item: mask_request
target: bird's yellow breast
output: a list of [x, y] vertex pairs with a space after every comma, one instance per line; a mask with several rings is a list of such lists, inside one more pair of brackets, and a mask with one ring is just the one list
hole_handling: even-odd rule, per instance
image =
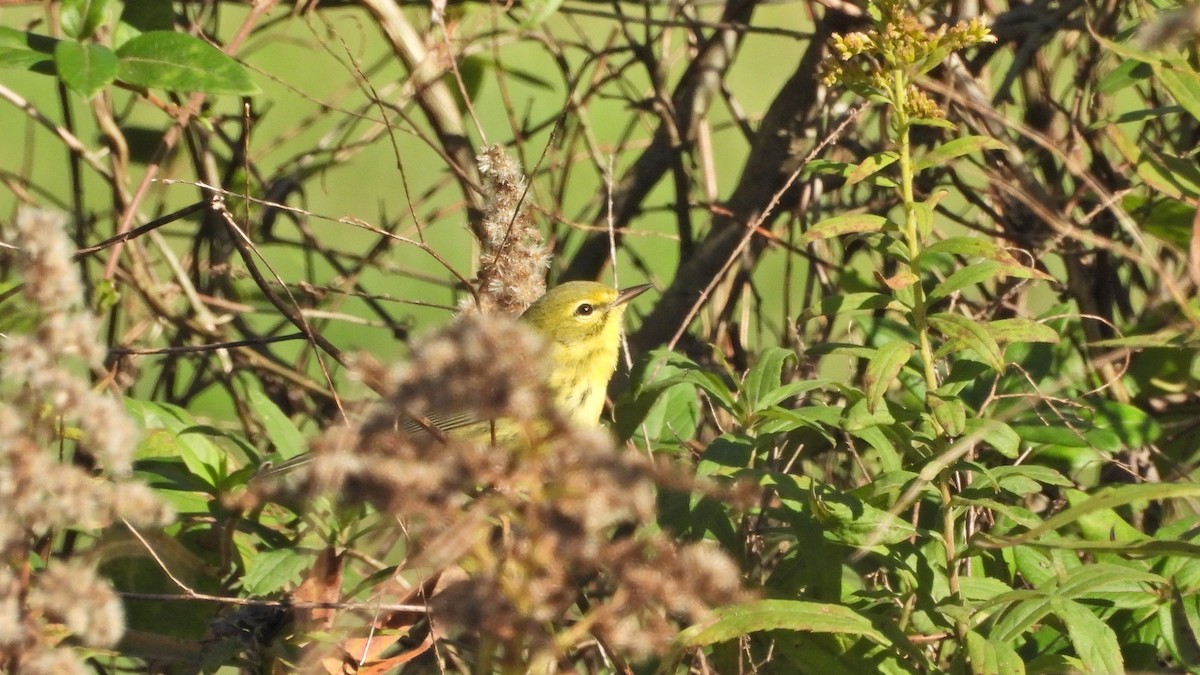
[[622, 291], [594, 282], [568, 282], [553, 289], [528, 308], [522, 318], [546, 338], [549, 343], [549, 364], [548, 383], [554, 393], [558, 408], [578, 424], [592, 426], [597, 425], [603, 408], [607, 386], [617, 365], [622, 321], [627, 302], [642, 291], [643, 287]]

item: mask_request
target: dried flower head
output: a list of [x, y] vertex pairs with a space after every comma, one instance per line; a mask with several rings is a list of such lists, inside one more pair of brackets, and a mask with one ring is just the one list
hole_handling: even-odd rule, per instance
[[100, 529], [123, 517], [138, 523], [165, 523], [171, 514], [145, 487], [127, 480], [138, 432], [118, 401], [91, 389], [85, 375], [99, 364], [104, 351], [94, 319], [83, 310], [83, 289], [73, 263], [63, 215], [48, 211], [24, 208], [4, 235], [14, 245], [16, 269], [23, 279], [24, 313], [34, 320], [30, 335], [11, 331], [0, 340], [0, 499], [0, 551], [8, 561], [29, 561], [30, 575], [0, 574], [0, 662], [18, 666], [21, 672], [84, 672], [81, 661], [71, 650], [59, 647], [65, 632], [87, 647], [112, 647], [124, 630], [122, 606], [110, 586], [82, 561], [58, 559], [56, 550], [38, 546], [45, 565], [34, 565], [34, 542], [63, 529]]
[[549, 265], [549, 255], [542, 236], [525, 207], [527, 184], [519, 165], [498, 145], [482, 149], [477, 159], [486, 198], [482, 227], [483, 231], [477, 280], [478, 305], [470, 298], [464, 306], [464, 311], [497, 312], [517, 316], [545, 292], [544, 274]]
[[[680, 546], [658, 531], [640, 526], [655, 522], [656, 490], [667, 471], [641, 455], [621, 450], [605, 429], [578, 429], [556, 408], [540, 368], [542, 340], [523, 324], [500, 317], [467, 315], [415, 348], [412, 361], [397, 371], [395, 393], [361, 423], [325, 433], [317, 444], [308, 487], [319, 490], [337, 489], [345, 499], [366, 500], [404, 523], [411, 567], [418, 570], [460, 569], [432, 598], [434, 625], [488, 638], [484, 642], [529, 667], [553, 665], [570, 649], [600, 637], [630, 656], [640, 657], [666, 649], [682, 624], [700, 619], [710, 606], [742, 598], [739, 569], [724, 553], [710, 546]], [[452, 428], [441, 438], [426, 431], [413, 417], [439, 422], [477, 421], [467, 432]], [[673, 471], [666, 481], [675, 489], [692, 485]], [[591, 605], [580, 611], [577, 603], [585, 594]]]

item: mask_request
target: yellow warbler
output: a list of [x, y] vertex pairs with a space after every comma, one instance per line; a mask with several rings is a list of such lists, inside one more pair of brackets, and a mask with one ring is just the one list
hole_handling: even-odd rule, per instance
[[[520, 319], [537, 331], [547, 342], [547, 384], [552, 392], [554, 405], [575, 423], [584, 426], [597, 426], [603, 408], [607, 386], [618, 363], [622, 319], [628, 302], [648, 289], [649, 284], [618, 290], [596, 282], [567, 282], [548, 291], [525, 311]], [[402, 419], [399, 424], [406, 434], [430, 433], [441, 439], [448, 435], [458, 438], [472, 439], [488, 437], [505, 439], [511, 435], [504, 424], [498, 432], [495, 425], [464, 415], [439, 415], [435, 410], [424, 420]], [[311, 460], [311, 454], [306, 453], [277, 464], [263, 466], [259, 476], [282, 473]]]

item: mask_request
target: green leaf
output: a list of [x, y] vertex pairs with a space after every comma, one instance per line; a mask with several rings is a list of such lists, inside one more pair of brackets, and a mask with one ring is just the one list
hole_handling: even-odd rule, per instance
[[1183, 595], [1177, 588], [1172, 588], [1170, 604], [1159, 606], [1158, 615], [1161, 635], [1173, 657], [1192, 672], [1200, 665], [1200, 596], [1193, 594]]
[[1196, 216], [1197, 206], [1181, 201], [1156, 195], [1154, 199], [1149, 199], [1130, 194], [1122, 200], [1122, 206], [1133, 215], [1142, 230], [1184, 251], [1188, 250], [1192, 234], [1192, 225]]
[[1004, 247], [989, 239], [975, 236], [958, 236], [937, 241], [924, 248], [919, 259], [923, 264], [928, 257], [940, 254], [947, 254], [988, 259], [1007, 264], [1019, 264], [1018, 260]]
[[913, 204], [913, 212], [918, 232], [922, 240], [928, 240], [932, 235], [934, 220], [934, 211], [937, 204], [949, 194], [948, 190], [938, 188], [927, 199], [918, 201]]
[[1107, 137], [1126, 161], [1133, 165], [1138, 176], [1146, 183], [1158, 192], [1177, 200], [1190, 201], [1200, 194], [1200, 179], [1194, 166], [1189, 166], [1186, 160], [1172, 158], [1151, 148], [1144, 148], [1129, 138], [1115, 125], [1110, 124], [1105, 129]]
[[882, 545], [895, 544], [914, 536], [918, 531], [912, 524], [895, 515], [866, 503], [849, 493], [845, 493], [813, 483], [809, 499], [813, 515], [821, 525], [826, 536], [838, 542], [851, 546]]
[[11, 69], [24, 69], [50, 75], [55, 75], [52, 61], [56, 46], [60, 41], [52, 38], [7, 27], [0, 26], [0, 68]]
[[792, 350], [779, 347], [770, 347], [762, 353], [756, 363], [749, 369], [744, 378], [740, 397], [748, 414], [754, 414], [770, 403], [764, 405], [764, 401], [772, 399], [775, 391], [781, 387], [783, 369], [787, 360], [795, 360], [796, 356]]
[[1087, 565], [1083, 565], [1071, 570], [1059, 584], [1055, 592], [1058, 596], [1071, 599], [1080, 599], [1097, 598], [1104, 594], [1119, 591], [1139, 590], [1145, 593], [1150, 591], [1152, 587], [1166, 586], [1167, 580], [1162, 576], [1135, 569], [1129, 566], [1100, 562], [1094, 562]]
[[967, 287], [987, 281], [995, 277], [1005, 276], [1021, 278], [1036, 278], [1048, 280], [1052, 278], [1040, 271], [1023, 265], [1006, 264], [991, 260], [983, 260], [958, 269], [935, 287], [929, 294], [929, 301], [932, 302], [948, 296]]
[[705, 622], [681, 631], [676, 643], [683, 647], [693, 647], [710, 645], [731, 640], [750, 633], [771, 630], [788, 630], [821, 633], [837, 633], [865, 637], [881, 645], [890, 645], [891, 641], [873, 626], [869, 620], [842, 605], [792, 600], [761, 600], [730, 606], [715, 609], [712, 618]]
[[985, 322], [982, 324], [987, 331], [998, 343], [1011, 342], [1029, 343], [1034, 342], [1057, 344], [1060, 339], [1058, 332], [1053, 328], [1043, 323], [1019, 317]]
[[1123, 660], [1118, 639], [1114, 631], [1087, 606], [1065, 598], [1053, 597], [1051, 601], [1053, 611], [1066, 625], [1071, 643], [1077, 655], [1088, 672], [1095, 673], [1125, 673]]
[[866, 390], [867, 410], [873, 414], [878, 408], [889, 388], [893, 384], [914, 350], [914, 346], [910, 343], [898, 339], [880, 346], [868, 363], [864, 377], [864, 382]]
[[181, 33], [166, 31], [152, 31], [135, 37], [123, 44], [117, 52], [120, 62], [120, 79], [126, 83], [141, 87], [212, 94], [254, 95], [260, 93], [243, 66], [216, 48], [194, 37]]
[[210, 486], [216, 486], [223, 476], [226, 460], [225, 454], [194, 421], [185, 410], [172, 405], [132, 399], [126, 399], [126, 407], [140, 422], [143, 429], [152, 430], [161, 428], [170, 433], [170, 439], [174, 441], [177, 455], [184, 463], [190, 473]]
[[821, 221], [811, 226], [800, 238], [800, 244], [805, 245], [818, 240], [854, 233], [869, 232], [877, 232], [883, 229], [884, 225], [888, 222], [886, 218], [872, 214], [858, 213], [832, 217]]
[[958, 128], [955, 124], [943, 118], [923, 117], [913, 117], [908, 120], [909, 124], [915, 126], [919, 125], [945, 129], [953, 131]]
[[1053, 445], [1068, 447], [1081, 448], [1091, 447], [1083, 431], [1060, 424], [1013, 423], [1012, 428], [1023, 441], [1034, 444]]
[[31, 70], [48, 74], [54, 74], [53, 61], [44, 54], [32, 50], [0, 47], [0, 69]]
[[63, 31], [67, 36], [77, 40], [84, 40], [91, 37], [99, 26], [103, 24], [108, 17], [109, 9], [112, 5], [112, 0], [63, 0], [61, 8], [60, 20]]
[[56, 46], [54, 60], [60, 77], [67, 87], [86, 98], [90, 98], [116, 79], [118, 70], [118, 61], [116, 55], [105, 46], [93, 43], [85, 44], [77, 42], [62, 41]]
[[1024, 662], [1013, 648], [1006, 643], [995, 640], [989, 640], [978, 633], [971, 631], [967, 637], [967, 651], [972, 673], [976, 675], [1024, 675], [1025, 671]]
[[1106, 95], [1112, 94], [1141, 81], [1148, 79], [1152, 74], [1152, 70], [1148, 64], [1134, 60], [1124, 60], [1100, 80], [1097, 86], [1097, 92]]
[[175, 23], [175, 11], [172, 3], [161, 0], [124, 0], [121, 16], [121, 23], [134, 33], [130, 37], [150, 31], [171, 31]]
[[284, 459], [289, 459], [303, 453], [307, 447], [307, 442], [299, 429], [266, 394], [256, 387], [249, 387], [248, 392], [249, 406], [263, 426], [264, 430], [278, 454]]
[[313, 562], [296, 549], [288, 548], [263, 551], [248, 561], [246, 573], [242, 580], [243, 589], [252, 596], [263, 596], [279, 591], [288, 583], [299, 578], [301, 573]]
[[1124, 447], [1135, 448], [1152, 444], [1160, 437], [1162, 430], [1156, 419], [1139, 407], [1104, 399], [1093, 401], [1093, 422], [1096, 428], [1108, 430], [1115, 434]]
[[843, 414], [843, 409], [839, 406], [820, 404], [813, 404], [791, 409], [772, 409], [764, 412], [764, 417], [790, 422], [791, 426], [780, 431], [787, 431], [796, 428], [806, 428], [821, 429], [822, 427], [837, 428]]
[[1187, 61], [1175, 55], [1154, 69], [1159, 79], [1179, 104], [1191, 114], [1193, 118], [1200, 120], [1200, 75], [1190, 65]]
[[693, 386], [685, 383], [667, 386], [660, 392], [654, 392], [649, 399], [652, 403], [635, 427], [629, 427], [630, 438], [641, 440], [657, 441], [671, 439], [686, 439], [693, 438], [701, 416], [699, 403]]
[[872, 425], [846, 431], [852, 435], [867, 442], [878, 454], [878, 461], [885, 472], [899, 472], [904, 463], [900, 452], [880, 427], [876, 425]]
[[797, 321], [807, 321], [816, 316], [834, 316], [856, 311], [872, 311], [887, 308], [894, 302], [891, 296], [876, 292], [859, 292], [853, 293], [840, 294], [823, 297], [817, 305], [804, 310], [797, 319]]
[[899, 159], [899, 154], [894, 151], [883, 151], [883, 152], [871, 155], [858, 165], [854, 167], [846, 177], [846, 185], [853, 185], [867, 178], [893, 163]]
[[1019, 454], [1021, 440], [1017, 433], [1006, 423], [997, 420], [976, 417], [966, 420], [964, 433], [972, 436], [977, 435], [999, 453], [1008, 459], [1015, 459]]
[[1189, 498], [1194, 499], [1200, 497], [1200, 484], [1184, 483], [1151, 483], [1108, 487], [1104, 488], [1080, 504], [1072, 506], [1045, 520], [1041, 525], [1015, 537], [993, 538], [997, 542], [1002, 542], [1007, 546], [1026, 543], [1073, 523], [1085, 515], [1104, 509], [1111, 509], [1140, 501], [1180, 498]]
[[918, 161], [915, 166], [915, 171], [920, 171], [947, 163], [952, 159], [964, 155], [987, 150], [1002, 150], [1007, 148], [1005, 143], [995, 138], [975, 135], [955, 139], [941, 145], [937, 146]]
[[930, 325], [944, 335], [953, 343], [972, 350], [991, 367], [998, 372], [1003, 372], [1004, 368], [1003, 354], [998, 344], [977, 321], [961, 315], [948, 313], [940, 313], [929, 317]]
[[862, 398], [845, 409], [844, 418], [841, 425], [844, 431], [853, 434], [877, 425], [889, 425], [895, 423], [895, 419], [886, 405], [882, 405], [873, 411], [869, 409], [867, 398]]
[[962, 400], [956, 397], [947, 397], [941, 396], [934, 392], [928, 392], [926, 402], [934, 418], [949, 437], [957, 437], [963, 434], [966, 426], [966, 407]]

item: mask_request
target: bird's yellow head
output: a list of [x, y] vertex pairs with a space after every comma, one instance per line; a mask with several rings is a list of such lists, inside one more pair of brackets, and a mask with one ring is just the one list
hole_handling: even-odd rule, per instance
[[622, 320], [628, 302], [650, 287], [646, 285], [619, 290], [594, 282], [567, 282], [552, 289], [529, 307], [521, 318], [551, 342], [549, 384], [557, 396], [560, 409], [581, 424], [596, 425], [603, 406], [605, 391], [617, 364]]

